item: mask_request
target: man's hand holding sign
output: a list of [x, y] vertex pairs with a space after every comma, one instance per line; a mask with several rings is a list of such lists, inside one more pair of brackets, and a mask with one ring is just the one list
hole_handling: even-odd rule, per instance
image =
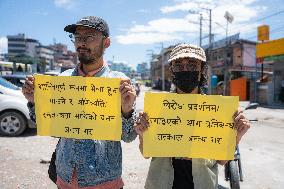
[[125, 118], [130, 118], [133, 111], [133, 105], [136, 99], [136, 93], [134, 88], [132, 87], [129, 79], [122, 79], [120, 83], [120, 88], [121, 97], [122, 113]]
[[[249, 128], [248, 122], [243, 116], [241, 111], [238, 111], [238, 97], [230, 97], [203, 95], [182, 94], [146, 93], [145, 98], [145, 113], [140, 113], [136, 128], [137, 133], [141, 136], [143, 135], [143, 155], [146, 157], [177, 157], [200, 158], [206, 158], [220, 160], [226, 160], [233, 159], [236, 143], [238, 143], [243, 135]], [[147, 129], [147, 132], [142, 133]]]
[[[126, 118], [131, 117], [133, 110], [133, 106], [135, 99], [135, 93], [129, 79], [100, 78], [86, 77], [69, 77], [59, 76], [55, 77], [39, 75], [35, 75], [35, 77], [29, 76], [23, 88], [23, 92], [28, 100], [33, 103], [35, 102], [35, 108], [37, 117], [38, 133], [39, 135], [43, 135], [82, 139], [115, 140], [121, 140], [122, 129], [121, 126], [121, 113]], [[33, 94], [35, 90], [35, 95]]]

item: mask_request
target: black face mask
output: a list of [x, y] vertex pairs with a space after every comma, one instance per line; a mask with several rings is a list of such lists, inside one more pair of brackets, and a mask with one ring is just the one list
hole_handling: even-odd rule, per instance
[[176, 86], [177, 87], [181, 90], [186, 93], [191, 93], [199, 84], [199, 78], [198, 80], [199, 75], [199, 71], [183, 71], [181, 72], [173, 72], [173, 82]]

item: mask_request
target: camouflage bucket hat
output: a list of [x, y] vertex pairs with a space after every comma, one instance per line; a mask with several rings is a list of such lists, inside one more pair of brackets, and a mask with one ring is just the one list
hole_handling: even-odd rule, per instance
[[189, 44], [182, 43], [184, 44], [180, 44], [175, 47], [174, 48], [170, 54], [168, 62], [173, 62], [171, 61], [176, 60], [182, 58], [194, 58], [198, 60], [201, 60], [202, 62], [206, 62], [206, 56], [204, 50], [200, 47], [195, 45]]

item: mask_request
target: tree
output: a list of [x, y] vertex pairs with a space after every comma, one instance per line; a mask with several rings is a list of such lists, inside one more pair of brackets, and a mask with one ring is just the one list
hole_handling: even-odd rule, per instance
[[9, 59], [9, 61], [13, 62], [14, 63], [13, 66], [13, 71], [16, 71], [16, 63], [21, 63], [25, 64], [25, 68], [24, 71], [26, 72], [28, 71], [27, 66], [29, 64], [38, 64], [40, 62], [39, 58], [32, 57], [28, 55], [24, 54], [21, 54], [17, 55]]

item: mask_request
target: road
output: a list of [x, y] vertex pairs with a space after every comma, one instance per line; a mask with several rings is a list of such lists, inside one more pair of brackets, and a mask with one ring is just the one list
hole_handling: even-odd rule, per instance
[[[253, 123], [251, 128], [241, 142], [240, 146], [243, 170], [244, 174], [244, 182], [240, 184], [242, 189], [284, 189], [284, 126], [284, 109], [258, 107], [256, 110], [247, 110], [246, 115], [251, 119], [258, 119], [258, 121]], [[17, 188], [24, 189], [35, 189], [42, 188], [54, 189], [58, 188], [49, 180], [47, 173], [48, 164], [44, 164], [40, 163], [41, 159], [49, 159], [57, 142], [57, 138], [37, 136], [35, 130], [30, 130], [22, 136], [13, 138], [5, 137], [0, 137], [0, 189], [13, 189]], [[138, 138], [133, 143], [122, 143], [123, 149], [123, 178], [125, 185], [124, 189], [142, 189], [144, 185], [150, 161], [143, 158], [138, 149]], [[220, 188], [228, 188], [228, 183], [224, 181], [223, 167], [219, 166], [219, 180]], [[137, 100], [137, 110], [143, 110], [143, 98], [144, 92], [150, 89], [143, 87], [140, 95]]]

